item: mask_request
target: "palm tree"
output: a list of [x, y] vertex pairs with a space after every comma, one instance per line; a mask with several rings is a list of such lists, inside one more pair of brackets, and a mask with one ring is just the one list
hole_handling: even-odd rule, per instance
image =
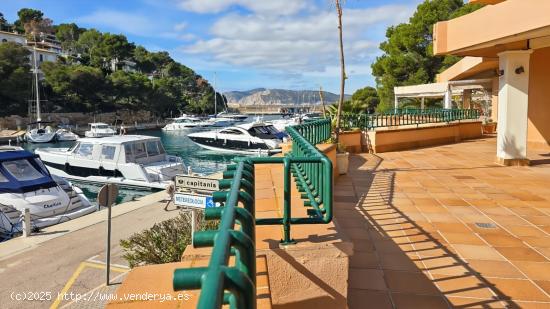
[[345, 66], [343, 44], [342, 16], [342, 1], [346, 0], [335, 0], [335, 4], [338, 18], [339, 42], [340, 54], [341, 78], [340, 83], [340, 96], [338, 105], [335, 134], [335, 140], [337, 144], [338, 142], [340, 130], [340, 119], [344, 102], [345, 82], [346, 77], [345, 70]]

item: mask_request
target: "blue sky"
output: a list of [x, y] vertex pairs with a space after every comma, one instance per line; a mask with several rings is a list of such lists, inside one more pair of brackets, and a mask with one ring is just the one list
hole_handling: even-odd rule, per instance
[[[0, 10], [11, 23], [15, 20], [17, 11], [24, 7], [40, 9], [56, 23], [76, 22], [79, 26], [108, 32], [125, 34], [130, 40], [151, 50], [166, 50], [175, 59], [193, 69], [210, 81], [217, 72], [217, 86], [219, 91], [246, 90], [259, 87], [293, 89], [317, 89], [321, 85], [326, 91], [339, 92], [339, 64], [337, 40], [337, 21], [334, 7], [329, 0], [91, 0], [0, 0]], [[353, 93], [357, 88], [375, 84], [370, 72], [370, 64], [379, 54], [378, 45], [384, 38], [386, 28], [390, 25], [406, 21], [414, 11], [420, 0], [346, 0], [344, 8], [344, 40], [348, 76], [346, 93]]]

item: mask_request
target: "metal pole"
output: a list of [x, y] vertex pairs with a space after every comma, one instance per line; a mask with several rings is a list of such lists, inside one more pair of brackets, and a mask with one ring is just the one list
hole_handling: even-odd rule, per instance
[[110, 259], [111, 237], [111, 204], [109, 198], [109, 189], [110, 185], [107, 185], [106, 192], [107, 190], [107, 197], [108, 203], [107, 207], [108, 207], [107, 238], [106, 259], [106, 286], [110, 286]]
[[25, 208], [24, 211], [23, 230], [23, 237], [27, 237], [31, 235], [31, 227], [30, 216], [30, 212], [29, 208]]

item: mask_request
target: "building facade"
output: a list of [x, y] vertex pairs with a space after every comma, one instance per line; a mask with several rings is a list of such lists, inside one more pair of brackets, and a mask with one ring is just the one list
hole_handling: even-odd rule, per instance
[[470, 2], [487, 4], [486, 6], [470, 14], [434, 25], [434, 54], [465, 56], [462, 60], [438, 76], [440, 82], [483, 78], [492, 80], [491, 93], [493, 98], [492, 118], [498, 122], [496, 160], [503, 165], [521, 165], [529, 163], [526, 149], [546, 151], [550, 149], [550, 57], [550, 1], [544, 0], [470, 0]]

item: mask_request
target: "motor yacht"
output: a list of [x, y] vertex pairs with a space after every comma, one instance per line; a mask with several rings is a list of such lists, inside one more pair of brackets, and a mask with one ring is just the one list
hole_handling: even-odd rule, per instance
[[187, 115], [183, 115], [177, 118], [173, 118], [173, 121], [161, 129], [167, 131], [174, 131], [189, 130], [197, 128], [205, 127], [210, 126], [211, 123], [207, 121], [204, 121], [199, 118]]
[[286, 130], [287, 127], [301, 124], [303, 122], [302, 121], [301, 117], [291, 117], [293, 118], [280, 119], [272, 120], [268, 122], [273, 125], [277, 130], [282, 132]]
[[228, 127], [220, 130], [215, 130], [204, 132], [198, 132], [187, 135], [193, 142], [206, 149], [218, 151], [251, 154], [269, 154], [281, 152], [280, 145], [285, 134], [277, 130], [272, 125], [261, 122], [257, 122]]
[[80, 189], [74, 186], [64, 179], [51, 175], [38, 156], [19, 147], [0, 147], [0, 237], [8, 238], [22, 231], [22, 222], [25, 209], [29, 209], [32, 229], [38, 229], [63, 222], [94, 212], [98, 209], [96, 205], [92, 205]]
[[242, 114], [230, 113], [226, 111], [224, 111], [217, 114], [216, 117], [232, 119], [238, 122], [240, 122], [245, 120], [250, 116]]
[[56, 140], [59, 141], [75, 141], [78, 139], [78, 135], [71, 131], [66, 129], [61, 128], [56, 131]]
[[46, 165], [52, 174], [68, 179], [88, 183], [114, 183], [126, 188], [165, 189], [177, 174], [183, 174], [186, 169], [181, 158], [167, 154], [159, 138], [150, 136], [134, 135], [116, 135], [102, 138], [81, 138], [72, 148], [42, 148], [35, 151]]
[[116, 131], [108, 125], [104, 123], [90, 123], [90, 128], [89, 130], [85, 132], [85, 137], [94, 138], [111, 136], [116, 135]]

